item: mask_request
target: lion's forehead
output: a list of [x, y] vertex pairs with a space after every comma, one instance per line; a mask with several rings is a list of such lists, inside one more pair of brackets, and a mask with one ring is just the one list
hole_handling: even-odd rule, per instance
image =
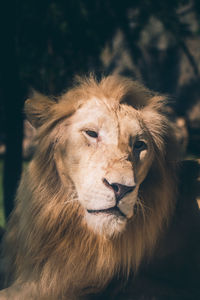
[[106, 138], [118, 139], [120, 137], [121, 139], [126, 138], [130, 135], [133, 136], [139, 135], [143, 133], [143, 130], [140, 125], [141, 121], [138, 116], [137, 112], [133, 108], [129, 106], [124, 104], [116, 106], [115, 107], [109, 104], [111, 103], [105, 99], [92, 98], [83, 105], [78, 109], [73, 117], [73, 123], [76, 128], [83, 128], [88, 129], [95, 130], [99, 131], [100, 135]]

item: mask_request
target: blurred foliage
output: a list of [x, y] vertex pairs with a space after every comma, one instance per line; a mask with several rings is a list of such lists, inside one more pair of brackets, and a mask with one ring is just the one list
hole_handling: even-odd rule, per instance
[[0, 160], [0, 226], [4, 226], [5, 222], [4, 214], [3, 205], [3, 191], [2, 180], [3, 162], [4, 161]]
[[[93, 1], [89, 0], [60, 0], [52, 1], [48, 0], [38, 1], [29, 0], [29, 1], [22, 0], [17, 2], [17, 14], [16, 18], [17, 26], [17, 54], [21, 80], [25, 86], [32, 86], [37, 89], [47, 92], [60, 92], [67, 84], [75, 73], [84, 73], [90, 70], [97, 70], [102, 71], [102, 67], [100, 59], [100, 55], [107, 42], [111, 42], [117, 30], [121, 29], [126, 39], [127, 44], [136, 61], [140, 57], [141, 53], [138, 43], [141, 33], [153, 15], [162, 22], [166, 30], [172, 33], [177, 46], [181, 47], [181, 43], [186, 38], [194, 34], [190, 29], [188, 24], [181, 22], [177, 10], [184, 5], [191, 4], [190, 0], [172, 0], [168, 1], [148, 0], [122, 1], [106, 0], [108, 1], [97, 0]], [[199, 15], [200, 9], [199, 0], [194, 1], [195, 13]]]

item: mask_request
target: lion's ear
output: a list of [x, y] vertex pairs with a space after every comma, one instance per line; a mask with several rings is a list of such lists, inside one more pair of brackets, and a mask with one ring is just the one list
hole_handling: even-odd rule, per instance
[[37, 128], [43, 124], [48, 118], [50, 116], [52, 107], [55, 102], [47, 97], [39, 93], [34, 91], [32, 97], [26, 100], [24, 110], [27, 117], [27, 118], [32, 125], [33, 127]]
[[167, 102], [168, 104], [168, 100], [166, 96], [160, 95], [156, 95], [149, 99], [146, 107], [157, 111], [162, 113], [165, 109], [166, 107]]

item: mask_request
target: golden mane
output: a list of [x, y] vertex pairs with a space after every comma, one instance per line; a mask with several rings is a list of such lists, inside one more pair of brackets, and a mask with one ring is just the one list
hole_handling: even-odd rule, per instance
[[[132, 272], [136, 272], [142, 261], [150, 260], [157, 242], [170, 221], [175, 206], [176, 190], [176, 173], [175, 142], [170, 124], [163, 112], [166, 99], [150, 91], [140, 84], [124, 77], [116, 76], [103, 77], [99, 82], [92, 77], [78, 80], [75, 86], [55, 101], [37, 93], [33, 95], [32, 99], [26, 102], [25, 111], [28, 118], [37, 129], [36, 140], [37, 147], [33, 159], [22, 177], [16, 198], [16, 207], [10, 220], [4, 243], [4, 248], [9, 279], [9, 283], [22, 284], [30, 281], [36, 288], [38, 295], [37, 299], [65, 299], [66, 295], [71, 299], [88, 292], [102, 290], [111, 280], [115, 276], [120, 273], [127, 277]], [[113, 110], [121, 103], [126, 103], [136, 109], [139, 117], [152, 140], [155, 156], [154, 160], [146, 178], [140, 187], [138, 200], [135, 210], [135, 216], [128, 224], [124, 232], [109, 239], [94, 233], [82, 224], [83, 207], [77, 202], [65, 202], [72, 197], [74, 192], [71, 182], [68, 178], [68, 186], [63, 186], [56, 167], [56, 158], [54, 154], [58, 143], [62, 143], [62, 137], [58, 128], [62, 120], [69, 117], [91, 97], [107, 98]]]

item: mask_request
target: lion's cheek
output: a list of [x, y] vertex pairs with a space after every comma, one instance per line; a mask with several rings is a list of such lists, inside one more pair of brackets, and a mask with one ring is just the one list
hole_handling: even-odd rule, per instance
[[137, 182], [139, 185], [143, 182], [146, 177], [149, 170], [152, 164], [153, 159], [153, 155], [150, 151], [144, 150], [145, 151], [141, 151], [141, 152], [136, 163], [135, 174]]
[[148, 155], [148, 151], [146, 150], [144, 150], [140, 152], [139, 157], [140, 162], [142, 163], [146, 160]]
[[120, 201], [119, 206], [120, 209], [127, 217], [129, 219], [133, 216], [134, 208], [135, 205], [137, 201], [138, 195], [139, 185], [137, 185], [134, 191], [129, 195], [125, 197]]

